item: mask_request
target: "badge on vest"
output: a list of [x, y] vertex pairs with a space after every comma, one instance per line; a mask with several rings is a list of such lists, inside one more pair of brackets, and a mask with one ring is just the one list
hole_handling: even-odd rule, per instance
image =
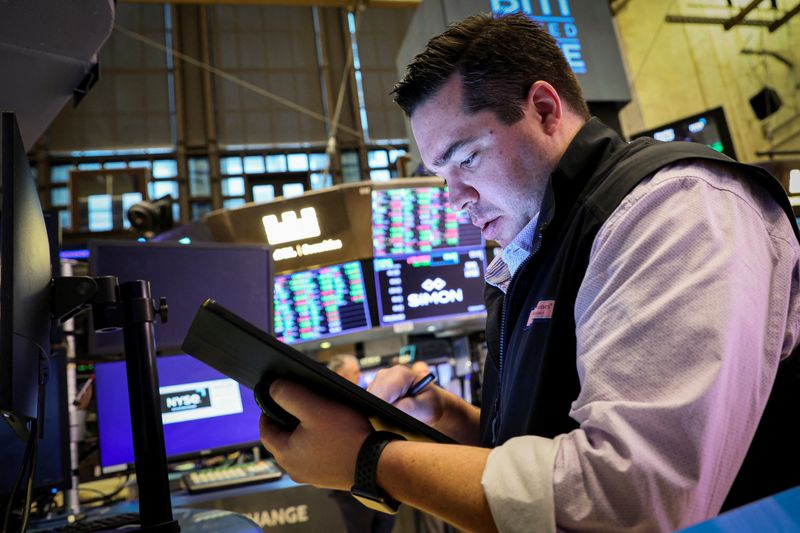
[[527, 319], [526, 328], [531, 326], [536, 320], [546, 320], [552, 318], [555, 301], [553, 300], [541, 300], [532, 308]]

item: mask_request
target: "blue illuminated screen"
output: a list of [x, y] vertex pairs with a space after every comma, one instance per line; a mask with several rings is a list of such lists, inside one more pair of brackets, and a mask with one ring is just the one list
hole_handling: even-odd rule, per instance
[[490, 0], [492, 13], [496, 16], [508, 15], [521, 12], [542, 25], [556, 40], [573, 72], [577, 74], [584, 74], [588, 71], [581, 42], [579, 29], [571, 9], [569, 0]]
[[[266, 246], [208, 243], [186, 245], [175, 243], [140, 243], [124, 241], [91, 241], [90, 274], [96, 276], [116, 276], [120, 283], [136, 280], [146, 280], [150, 282], [152, 298], [156, 301], [165, 296], [168, 307], [168, 321], [157, 321], [154, 325], [156, 345], [159, 351], [179, 351], [191, 323], [200, 305], [208, 298], [212, 298], [261, 329], [268, 330], [271, 324], [271, 265], [270, 252]], [[94, 354], [120, 354], [124, 352], [122, 332], [92, 333], [90, 335], [90, 352]]]
[[[187, 354], [157, 358], [162, 419], [164, 427], [164, 439], [168, 458], [194, 455], [220, 449], [248, 446], [259, 442], [259, 424], [260, 410], [255, 402], [252, 391]], [[134, 462], [134, 458], [127, 376], [124, 360], [95, 364], [95, 386], [101, 466], [104, 468], [126, 466]]]

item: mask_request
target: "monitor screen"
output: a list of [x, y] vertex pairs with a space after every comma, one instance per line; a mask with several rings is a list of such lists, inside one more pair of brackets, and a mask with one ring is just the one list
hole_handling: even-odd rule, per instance
[[[167, 458], [174, 459], [252, 445], [259, 441], [259, 424], [260, 410], [255, 402], [252, 391], [190, 356], [183, 355], [157, 357], [162, 417]], [[101, 466], [106, 469], [126, 468], [135, 461], [131, 428], [131, 419], [126, 368], [124, 360], [95, 364], [95, 386]]]
[[[212, 244], [144, 243], [125, 241], [96, 241], [90, 243], [90, 274], [94, 276], [115, 275], [120, 283], [136, 280], [150, 280], [152, 296], [156, 302], [160, 296], [166, 297], [168, 306], [168, 320], [166, 324], [156, 321], [154, 325], [157, 351], [178, 351], [198, 308], [205, 299], [211, 297], [258, 327], [268, 331], [270, 326], [271, 286], [271, 260], [267, 247], [256, 246]], [[122, 332], [90, 334], [90, 353], [95, 354], [120, 354], [124, 352]]]
[[307, 341], [369, 329], [371, 325], [363, 272], [359, 262], [356, 261], [274, 277], [274, 332], [276, 337], [287, 344]]
[[379, 319], [382, 326], [405, 321], [427, 320], [444, 317], [485, 312], [483, 296], [484, 284], [485, 254], [483, 249], [470, 250], [438, 252], [413, 255], [402, 258], [375, 258], [374, 263]]
[[651, 137], [662, 142], [681, 141], [702, 143], [717, 151], [735, 159], [736, 156], [723, 108], [718, 107], [699, 114], [684, 118], [653, 129], [637, 133], [631, 136], [632, 139], [643, 137]]
[[372, 218], [373, 252], [375, 257], [381, 257], [456, 248], [472, 248], [484, 245], [479, 228], [471, 224], [468, 214], [464, 211], [455, 212], [448, 207], [449, 198], [447, 188], [437, 187], [424, 187], [378, 190], [372, 191]]
[[51, 265], [49, 241], [35, 181], [30, 169], [14, 113], [2, 113], [0, 120], [0, 190], [2, 197], [0, 204], [0, 411], [3, 419], [13, 426], [20, 438], [28, 438], [28, 421], [37, 418], [39, 369], [41, 357], [49, 351], [51, 302], [50, 297]]

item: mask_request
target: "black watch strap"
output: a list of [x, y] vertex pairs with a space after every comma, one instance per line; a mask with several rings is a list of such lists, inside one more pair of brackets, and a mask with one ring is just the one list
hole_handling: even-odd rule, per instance
[[351, 489], [351, 494], [360, 502], [369, 508], [390, 514], [396, 514], [400, 503], [384, 493], [376, 481], [378, 461], [383, 450], [388, 443], [397, 440], [407, 440], [402, 436], [388, 431], [377, 431], [370, 434], [361, 446], [357, 459], [354, 479], [354, 483]]

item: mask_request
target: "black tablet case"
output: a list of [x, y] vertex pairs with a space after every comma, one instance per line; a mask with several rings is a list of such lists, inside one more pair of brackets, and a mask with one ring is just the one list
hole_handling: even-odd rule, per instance
[[252, 390], [263, 377], [271, 381], [282, 377], [298, 382], [316, 393], [350, 406], [368, 417], [376, 428], [398, 432], [411, 440], [422, 440], [443, 443], [456, 443], [452, 439], [338, 375], [326, 367], [253, 325], [217, 303], [212, 299], [208, 299], [199, 308], [182, 345], [184, 351]]

